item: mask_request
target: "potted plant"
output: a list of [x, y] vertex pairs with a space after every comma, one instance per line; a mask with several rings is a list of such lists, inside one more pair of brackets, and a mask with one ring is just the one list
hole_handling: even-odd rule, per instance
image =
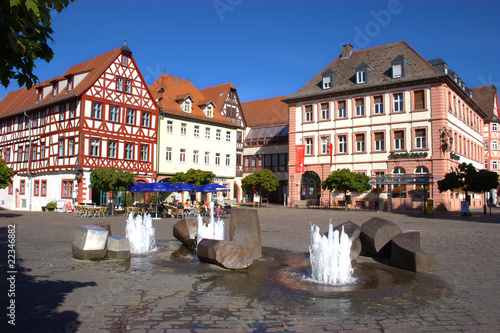
[[57, 206], [57, 204], [56, 200], [53, 200], [51, 201], [45, 206], [47, 211], [52, 212], [54, 211]]

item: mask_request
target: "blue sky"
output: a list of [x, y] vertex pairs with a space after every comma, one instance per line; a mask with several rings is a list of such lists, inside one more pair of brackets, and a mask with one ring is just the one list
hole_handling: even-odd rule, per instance
[[[144, 1], [122, 0], [78, 0], [59, 14], [53, 16], [53, 49], [56, 55], [49, 64], [39, 60], [35, 73], [41, 81], [60, 75], [69, 67], [123, 45], [124, 34], [142, 73], [149, 86], [163, 73], [190, 80], [198, 89], [229, 82], [236, 86], [241, 102], [291, 94], [298, 90], [323, 68], [340, 54], [342, 44], [351, 43], [357, 50], [404, 40], [426, 59], [443, 58], [470, 88], [494, 83], [500, 89], [500, 19], [500, 2], [492, 0], [461, 1], [394, 0], [348, 1], [222, 0]], [[8, 89], [0, 88], [0, 100], [9, 91], [19, 89], [13, 81]]]

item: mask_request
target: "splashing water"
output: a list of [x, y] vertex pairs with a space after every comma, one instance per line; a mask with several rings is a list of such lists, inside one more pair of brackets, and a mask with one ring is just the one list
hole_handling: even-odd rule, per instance
[[140, 215], [142, 214], [138, 214], [134, 217], [131, 213], [127, 219], [126, 232], [126, 238], [129, 239], [131, 253], [144, 253], [153, 251], [157, 250], [155, 238], [155, 229], [152, 224], [152, 219], [150, 214]]
[[336, 285], [342, 285], [354, 282], [355, 278], [352, 276], [353, 270], [351, 264], [350, 254], [351, 242], [348, 235], [344, 232], [342, 227], [341, 233], [337, 230], [333, 232], [333, 227], [330, 221], [329, 226], [328, 236], [324, 235], [320, 235], [320, 227], [311, 224], [311, 244], [309, 248], [311, 267], [312, 271], [310, 280], [321, 283]]
[[224, 221], [219, 218], [216, 221], [214, 218], [213, 207], [214, 209], [214, 202], [209, 202], [210, 210], [210, 220], [208, 224], [204, 223], [201, 215], [198, 215], [197, 246], [201, 240], [205, 238], [208, 239], [225, 240], [225, 225]]

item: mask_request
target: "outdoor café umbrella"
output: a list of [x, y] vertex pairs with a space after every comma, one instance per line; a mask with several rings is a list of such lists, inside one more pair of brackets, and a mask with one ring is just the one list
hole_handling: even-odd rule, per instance
[[[176, 191], [174, 188], [173, 184], [164, 182], [157, 182], [155, 183], [134, 183], [134, 184], [129, 190], [129, 191], [134, 192], [172, 192]], [[158, 208], [157, 203], [156, 205], [155, 214], [155, 218], [157, 218]]]
[[211, 193], [213, 193], [219, 191], [229, 191], [230, 189], [222, 185], [221, 185], [213, 183], [212, 184], [208, 184], [200, 186], [196, 189], [196, 192]]
[[197, 188], [198, 187], [192, 184], [183, 183], [180, 183], [176, 184], [172, 184], [175, 192], [182, 192], [186, 191], [188, 192], [195, 191]]

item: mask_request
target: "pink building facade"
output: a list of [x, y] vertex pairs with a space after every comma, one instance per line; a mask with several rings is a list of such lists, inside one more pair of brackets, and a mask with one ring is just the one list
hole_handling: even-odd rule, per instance
[[[404, 41], [368, 49], [356, 51], [348, 44], [343, 47], [342, 54], [326, 67], [294, 94], [284, 99], [289, 105], [289, 193], [291, 200], [309, 200], [314, 205], [331, 206], [349, 204], [358, 208], [393, 210], [416, 209], [425, 210], [429, 198], [434, 209], [459, 210], [463, 194], [447, 192], [439, 193], [436, 182], [462, 162], [471, 163], [478, 169], [482, 169], [484, 156], [483, 135], [485, 114], [474, 100], [472, 92], [441, 59], [426, 61]], [[320, 184], [332, 171], [343, 168], [368, 175], [377, 186], [365, 193], [352, 193], [348, 199], [341, 193], [322, 191]], [[296, 165], [301, 162], [296, 154], [296, 146], [304, 146], [304, 173], [296, 173]], [[483, 206], [483, 197], [474, 194], [470, 196], [471, 208]]]

